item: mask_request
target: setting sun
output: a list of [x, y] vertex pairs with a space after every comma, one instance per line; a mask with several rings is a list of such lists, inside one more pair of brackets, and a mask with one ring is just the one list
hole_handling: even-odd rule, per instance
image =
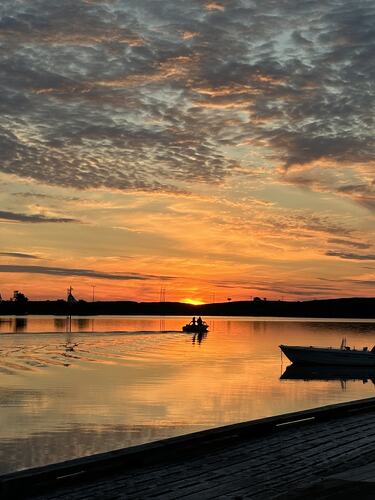
[[205, 302], [199, 299], [186, 298], [181, 301], [183, 303], [194, 305], [201, 305], [205, 303]]

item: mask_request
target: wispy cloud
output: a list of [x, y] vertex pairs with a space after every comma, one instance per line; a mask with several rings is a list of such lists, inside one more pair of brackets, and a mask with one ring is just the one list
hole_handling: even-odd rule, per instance
[[337, 244], [337, 245], [354, 247], [360, 249], [368, 249], [372, 246], [369, 244], [351, 240], [336, 238], [330, 238], [329, 240], [328, 238], [328, 243], [333, 244]]
[[371, 260], [369, 261], [375, 260], [375, 254], [360, 254], [347, 252], [333, 251], [327, 251], [326, 254], [327, 256], [338, 257], [342, 259], [349, 260], [366, 260], [364, 261]]
[[0, 252], [0, 256], [16, 258], [27, 259], [41, 259], [38, 256], [30, 254], [18, 252]]
[[76, 219], [72, 218], [60, 217], [56, 217], [46, 216], [42, 214], [27, 214], [17, 213], [6, 211], [0, 211], [0, 221], [6, 221], [36, 223], [70, 223], [74, 222], [75, 223], [80, 222]]
[[39, 274], [59, 276], [63, 277], [66, 276], [76, 276], [119, 281], [136, 280], [171, 280], [174, 278], [170, 276], [160, 276], [136, 273], [111, 273], [103, 272], [87, 269], [66, 268], [54, 267], [19, 265], [0, 265], [0, 273], [18, 273]]

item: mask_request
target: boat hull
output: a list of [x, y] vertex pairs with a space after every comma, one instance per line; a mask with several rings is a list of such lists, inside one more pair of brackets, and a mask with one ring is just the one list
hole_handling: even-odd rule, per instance
[[362, 350], [351, 350], [332, 348], [309, 347], [280, 345], [281, 351], [286, 355], [289, 360], [298, 365], [332, 365], [355, 366], [375, 366], [375, 354], [370, 351]]
[[204, 325], [200, 326], [194, 325], [186, 325], [182, 327], [182, 331], [192, 333], [206, 333], [208, 330], [208, 326]]

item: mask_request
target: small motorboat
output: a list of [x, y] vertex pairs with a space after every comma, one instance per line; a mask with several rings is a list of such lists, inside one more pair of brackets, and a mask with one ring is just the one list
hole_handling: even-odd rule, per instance
[[344, 338], [341, 345], [339, 348], [306, 346], [293, 346], [281, 345], [279, 346], [281, 350], [287, 357], [293, 363], [297, 365], [333, 365], [356, 366], [375, 366], [375, 346], [371, 351], [366, 347], [359, 349], [351, 348], [346, 345], [346, 341]]
[[206, 333], [208, 330], [208, 326], [204, 321], [201, 325], [190, 323], [183, 326], [182, 329], [183, 332], [194, 333]]

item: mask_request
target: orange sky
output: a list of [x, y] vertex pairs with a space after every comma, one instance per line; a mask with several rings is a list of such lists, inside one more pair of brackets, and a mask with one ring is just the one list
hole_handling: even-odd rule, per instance
[[[0, 158], [1, 295], [8, 299], [14, 290], [22, 290], [30, 299], [63, 298], [70, 284], [77, 298], [91, 299], [94, 285], [96, 299], [159, 300], [161, 287], [167, 300], [206, 302], [249, 299], [254, 296], [288, 300], [373, 295], [375, 279], [373, 114], [368, 103], [374, 100], [368, 61], [373, 48], [369, 20], [374, 13], [370, 2], [323, 2], [318, 13], [310, 4], [293, 3], [278, 5], [268, 0], [255, 7], [238, 0], [177, 2], [148, 0], [111, 2], [42, 0], [37, 4], [5, 0], [2, 7], [3, 25], [0, 37], [6, 57], [0, 82], [4, 119], [0, 127]], [[25, 13], [28, 17], [28, 30], [24, 25]]]

